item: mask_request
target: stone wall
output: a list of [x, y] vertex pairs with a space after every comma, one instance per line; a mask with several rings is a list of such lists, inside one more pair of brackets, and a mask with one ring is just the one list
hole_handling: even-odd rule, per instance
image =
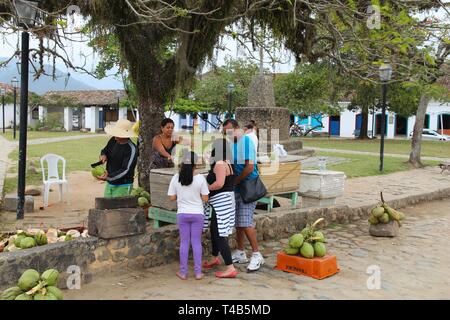
[[[75, 239], [71, 241], [58, 243], [12, 252], [0, 253], [0, 290], [15, 285], [22, 272], [31, 267], [41, 273], [50, 268], [55, 268], [61, 272], [60, 280], [58, 285], [61, 289], [66, 287], [66, 281], [70, 274], [66, 272], [69, 266], [76, 266], [80, 267], [82, 283], [89, 283], [93, 275], [105, 272], [124, 270], [128, 268], [147, 268], [172, 262], [178, 260], [179, 240], [178, 226], [171, 225], [155, 230], [148, 230], [145, 234], [124, 237], [108, 240], [103, 240], [95, 237]], [[205, 255], [209, 253], [210, 242], [209, 233], [205, 233], [203, 243]]]
[[254, 120], [260, 132], [260, 139], [262, 139], [262, 130], [267, 130], [266, 138], [269, 143], [272, 139], [271, 130], [275, 129], [279, 130], [278, 136], [278, 140], [281, 141], [289, 140], [290, 112], [288, 109], [275, 107], [269, 108], [245, 107], [241, 108], [236, 108], [236, 119], [239, 123], [241, 127], [245, 126], [250, 120]]
[[[59, 287], [64, 288], [66, 280], [69, 275], [65, 272], [70, 265], [78, 265], [81, 269], [81, 279], [83, 284], [91, 281], [93, 275], [106, 272], [120, 270], [124, 271], [128, 268], [147, 268], [172, 262], [178, 260], [179, 239], [178, 228], [174, 224], [155, 230], [148, 229], [144, 234], [110, 240], [102, 240], [94, 237], [47, 245], [10, 253], [0, 253], [0, 289], [4, 289], [15, 284], [23, 271], [29, 268], [33, 268], [41, 272], [49, 268], [57, 268], [61, 273]], [[313, 222], [322, 216], [326, 219], [325, 224], [334, 223], [349, 223], [362, 219], [367, 219], [370, 210], [376, 203], [370, 205], [352, 208], [345, 206], [322, 208], [300, 209], [256, 214], [255, 220], [259, 241], [281, 239], [301, 230], [308, 223]], [[388, 202], [395, 209], [422, 202], [448, 198], [450, 194], [450, 187], [439, 191], [417, 196], [412, 196]], [[203, 234], [203, 243], [204, 255], [208, 255], [210, 251], [209, 231]], [[234, 237], [230, 237], [230, 247], [235, 248], [236, 244]]]

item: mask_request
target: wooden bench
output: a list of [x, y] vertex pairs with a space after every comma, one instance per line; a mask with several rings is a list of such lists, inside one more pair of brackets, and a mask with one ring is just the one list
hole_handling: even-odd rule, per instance
[[148, 210], [148, 218], [154, 220], [153, 228], [158, 228], [162, 227], [161, 222], [175, 224], [177, 223], [177, 212], [157, 207], [150, 207]]
[[291, 204], [294, 209], [297, 205], [298, 201], [298, 192], [300, 184], [300, 179], [301, 163], [297, 157], [290, 157], [285, 159], [291, 162], [282, 162], [267, 164], [258, 164], [258, 168], [262, 182], [263, 182], [267, 190], [266, 196], [258, 200], [259, 203], [263, 203], [268, 205], [267, 211], [270, 212], [273, 208], [273, 202], [276, 197], [282, 197], [291, 199]]
[[161, 222], [167, 224], [167, 223], [172, 224], [176, 224], [177, 222], [177, 212], [175, 211], [165, 209], [157, 207], [150, 207], [148, 210], [148, 218], [154, 220], [153, 226], [154, 228], [158, 228], [162, 227]]
[[268, 204], [267, 211], [270, 212], [273, 210], [273, 204], [275, 197], [282, 197], [291, 199], [291, 202], [292, 208], [296, 208], [296, 207], [298, 203], [298, 192], [297, 190], [295, 191], [283, 193], [280, 193], [268, 195], [258, 200], [258, 203]]

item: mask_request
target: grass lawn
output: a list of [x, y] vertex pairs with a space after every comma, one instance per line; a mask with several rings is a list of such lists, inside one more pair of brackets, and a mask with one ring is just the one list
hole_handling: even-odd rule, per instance
[[[105, 136], [86, 139], [75, 140], [35, 145], [29, 145], [27, 149], [27, 159], [39, 158], [48, 153], [54, 153], [60, 155], [66, 159], [66, 174], [75, 171], [90, 171], [90, 164], [98, 161], [98, 157], [102, 149], [110, 138], [110, 136], [106, 135]], [[27, 185], [38, 185], [42, 184], [42, 173], [37, 174], [27, 173]], [[7, 194], [17, 189], [17, 178], [6, 178], [4, 189]], [[203, 145], [205, 146], [210, 143], [212, 137], [219, 137], [219, 134], [206, 134], [202, 137], [201, 135], [195, 137], [196, 142], [196, 146], [201, 146], [200, 140], [203, 138]], [[18, 150], [15, 150], [8, 156], [17, 164], [9, 169], [9, 173], [17, 173]], [[181, 152], [182, 148], [177, 148], [177, 154]], [[181, 135], [188, 137], [188, 132]], [[40, 168], [40, 163], [36, 163], [39, 170]], [[196, 150], [200, 155], [202, 150]], [[133, 138], [135, 144], [137, 140]], [[39, 134], [44, 132], [35, 132]]]
[[[100, 151], [106, 144], [110, 137], [106, 135], [105, 136], [92, 138], [28, 146], [27, 153], [27, 159], [39, 158], [48, 153], [54, 153], [63, 156], [66, 160], [67, 165], [66, 172], [67, 174], [73, 171], [90, 171], [90, 164], [97, 161]], [[344, 171], [348, 178], [369, 176], [380, 174], [378, 170], [379, 164], [379, 158], [375, 156], [358, 155], [324, 152], [319, 152], [318, 155], [338, 157], [343, 157], [351, 160], [344, 163], [326, 166], [330, 170]], [[404, 159], [385, 157], [385, 169], [384, 174], [411, 169]], [[36, 174], [27, 174], [27, 185], [38, 185], [42, 184], [42, 173]], [[17, 187], [17, 178], [7, 178], [5, 181], [5, 193], [13, 192]], [[205, 146], [210, 143], [212, 137], [218, 138], [221, 134], [209, 134], [203, 136], [203, 145]], [[10, 158], [17, 164], [18, 158], [18, 151], [16, 150], [10, 154]], [[436, 165], [440, 162], [434, 161], [424, 161], [428, 165]], [[17, 165], [8, 170], [13, 173], [17, 171]], [[200, 140], [200, 137], [196, 137], [195, 140]], [[180, 152], [182, 148], [176, 148]], [[40, 163], [36, 164], [40, 169]], [[196, 151], [200, 154], [202, 152]]]
[[[66, 160], [66, 174], [67, 174], [73, 171], [90, 171], [90, 164], [98, 161], [98, 157], [101, 149], [105, 146], [110, 137], [106, 135], [104, 137], [100, 137], [52, 143], [27, 146], [27, 159], [35, 158], [39, 158], [48, 153], [54, 153], [63, 156]], [[37, 185], [42, 184], [42, 173], [37, 174], [27, 174], [27, 185]], [[5, 193], [11, 192], [17, 188], [17, 178], [7, 178], [5, 181]], [[18, 160], [18, 151], [14, 150], [9, 156], [16, 164]], [[10, 168], [9, 172], [17, 172], [17, 166]], [[40, 163], [36, 163], [39, 170], [40, 168]]]
[[[319, 152], [316, 154], [320, 156], [339, 157], [343, 157], [349, 159], [349, 161], [332, 165], [327, 165], [327, 169], [332, 170], [345, 172], [347, 178], [365, 177], [366, 176], [380, 175], [379, 168], [379, 157], [375, 156], [361, 155], [348, 154], [324, 152]], [[384, 172], [381, 174], [387, 174], [399, 171], [405, 171], [411, 169], [408, 163], [406, 163], [406, 159], [402, 159], [390, 157], [384, 157]], [[422, 161], [426, 165], [437, 165], [441, 162], [435, 161]]]
[[[312, 147], [347, 150], [373, 152], [379, 152], [380, 144], [380, 139], [372, 140], [364, 140], [344, 139], [322, 138], [302, 138], [305, 148]], [[450, 142], [438, 141], [422, 141], [422, 156], [440, 157], [445, 158], [450, 158]], [[385, 141], [385, 153], [402, 154], [409, 154], [411, 147], [411, 140], [395, 140], [389, 139]]]
[[[48, 138], [65, 137], [70, 136], [85, 135], [89, 135], [93, 133], [84, 133], [76, 131], [70, 132], [60, 132], [38, 131], [27, 131], [27, 138], [28, 140], [44, 138]], [[13, 130], [9, 129], [7, 129], [4, 135], [0, 129], [0, 135], [10, 141], [14, 141], [13, 136]], [[16, 136], [16, 141], [19, 141], [19, 131], [17, 127]]]

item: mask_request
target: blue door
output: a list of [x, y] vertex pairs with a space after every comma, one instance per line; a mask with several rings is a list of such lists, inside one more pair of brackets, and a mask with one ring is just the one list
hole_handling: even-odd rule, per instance
[[101, 110], [99, 112], [99, 128], [102, 129], [103, 129], [105, 125], [104, 124], [104, 112], [105, 111]]
[[356, 124], [355, 129], [357, 130], [361, 130], [362, 124], [362, 114], [358, 114], [356, 117]]
[[340, 116], [334, 116], [330, 117], [330, 135], [339, 136], [340, 134]]
[[355, 122], [356, 120], [355, 127], [355, 134], [354, 132], [355, 137], [359, 137], [361, 132], [362, 122], [362, 114], [357, 114], [356, 117]]

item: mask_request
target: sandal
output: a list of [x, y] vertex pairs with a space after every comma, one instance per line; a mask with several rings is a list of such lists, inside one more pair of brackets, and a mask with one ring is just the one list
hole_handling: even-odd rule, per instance
[[187, 276], [185, 275], [183, 275], [179, 272], [176, 273], [177, 277], [178, 277], [182, 280], [187, 280]]
[[220, 272], [220, 271], [215, 273], [215, 276], [219, 278], [234, 278], [238, 275], [238, 271], [236, 270], [235, 270], [231, 272]]
[[195, 275], [195, 279], [197, 280], [201, 280], [204, 276], [204, 274], [202, 273]]
[[210, 269], [215, 266], [221, 264], [221, 261], [217, 256], [212, 263], [209, 263], [209, 261], [204, 261], [202, 267], [206, 269]]

